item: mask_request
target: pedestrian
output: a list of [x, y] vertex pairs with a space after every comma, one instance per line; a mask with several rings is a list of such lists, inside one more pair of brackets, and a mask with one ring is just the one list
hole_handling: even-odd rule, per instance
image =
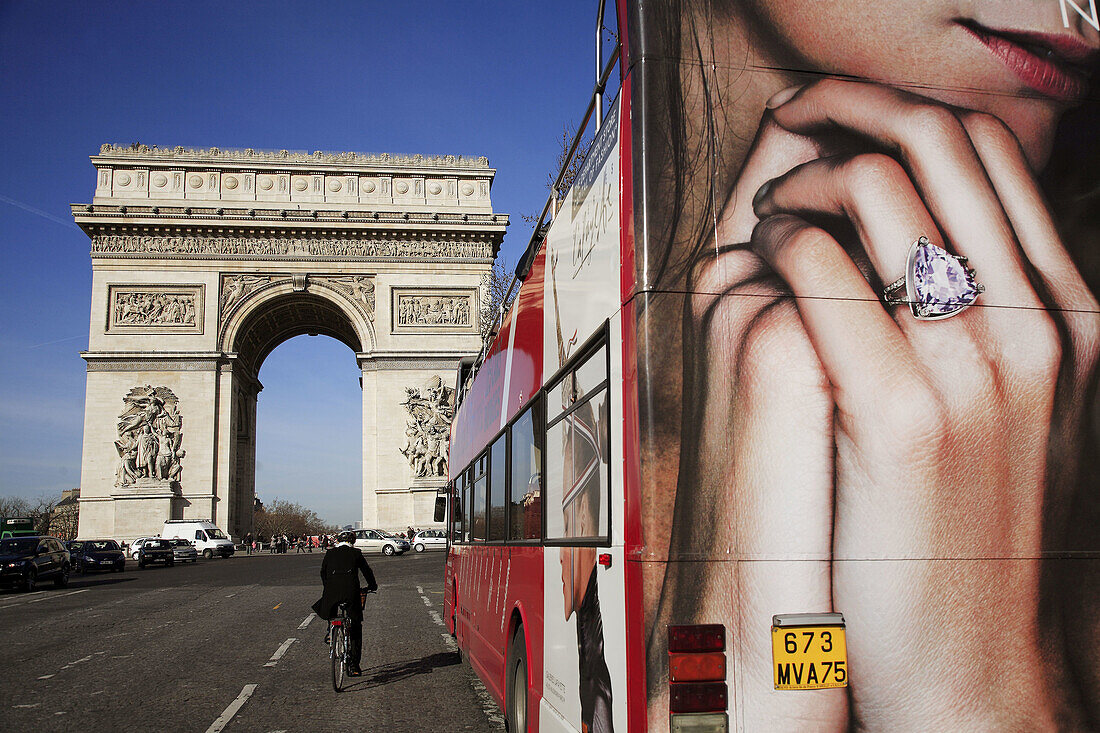
[[302, 538], [298, 537], [295, 542], [296, 554], [304, 554], [304, 542]]
[[253, 551], [253, 536], [251, 532], [248, 532], [245, 537], [245, 542], [246, 554], [251, 555]]
[[378, 586], [372, 571], [361, 552], [354, 547], [355, 533], [348, 531], [339, 533], [336, 546], [327, 552], [322, 562], [320, 573], [324, 587], [322, 596], [311, 608], [321, 619], [330, 620], [335, 616], [341, 603], [347, 604], [348, 618], [345, 627], [348, 637], [348, 677], [361, 676], [360, 662], [361, 658], [363, 613], [359, 576], [361, 572], [367, 583], [366, 592], [374, 592]]

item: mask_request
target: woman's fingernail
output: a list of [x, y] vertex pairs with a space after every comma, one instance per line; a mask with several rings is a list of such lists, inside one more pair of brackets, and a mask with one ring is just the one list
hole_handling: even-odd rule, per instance
[[768, 193], [773, 180], [769, 180], [761, 186], [754, 196], [752, 203], [753, 208], [756, 209], [766, 196]]
[[765, 106], [769, 109], [774, 109], [784, 104], [792, 98], [797, 92], [801, 90], [802, 85], [797, 85], [785, 89], [775, 94], [767, 101]]

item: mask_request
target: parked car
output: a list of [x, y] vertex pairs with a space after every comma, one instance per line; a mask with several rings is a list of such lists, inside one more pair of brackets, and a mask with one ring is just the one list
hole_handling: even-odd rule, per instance
[[133, 540], [126, 551], [131, 559], [138, 559], [139, 554], [143, 544], [151, 539], [157, 539], [150, 537], [144, 537]]
[[447, 546], [446, 532], [443, 530], [423, 530], [416, 533], [411, 541], [412, 549], [416, 552], [423, 552], [427, 550], [445, 550]]
[[197, 562], [198, 552], [196, 548], [192, 543], [185, 539], [177, 538], [168, 541], [173, 551], [174, 559], [181, 562]]
[[145, 538], [138, 552], [137, 559], [139, 568], [144, 569], [148, 564], [161, 563], [169, 567], [174, 566], [174, 552], [169, 540], [158, 538]]
[[72, 570], [83, 574], [92, 571], [101, 571], [122, 572], [125, 568], [125, 555], [116, 541], [109, 540], [89, 540], [73, 541], [69, 543], [69, 547]]
[[381, 530], [367, 529], [354, 530], [356, 535], [355, 545], [363, 554], [378, 553], [389, 555], [402, 554], [410, 548], [408, 542], [389, 535]]
[[58, 538], [46, 536], [25, 536], [4, 539], [0, 540], [0, 585], [19, 587], [28, 592], [34, 590], [38, 582], [51, 578], [57, 587], [67, 586], [71, 566], [70, 553]]

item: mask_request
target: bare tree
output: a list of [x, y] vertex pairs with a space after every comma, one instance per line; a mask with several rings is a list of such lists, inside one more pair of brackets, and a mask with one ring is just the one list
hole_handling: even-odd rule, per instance
[[4, 496], [0, 498], [0, 517], [4, 518], [25, 517], [29, 516], [30, 506], [30, 502], [26, 499], [22, 497]]
[[[593, 143], [594, 138], [590, 133], [585, 135], [578, 144], [576, 151], [564, 173], [556, 198], [555, 206], [559, 206], [578, 175]], [[569, 150], [576, 133], [576, 126], [563, 125], [559, 143], [559, 151], [554, 165], [551, 171], [546, 174], [546, 185], [547, 192], [552, 188], [558, 174], [565, 164]], [[536, 224], [538, 219], [538, 213], [532, 214], [521, 214], [521, 219], [530, 224]]]
[[499, 258], [494, 263], [491, 270], [483, 277], [481, 287], [481, 298], [480, 331], [483, 343], [487, 343], [495, 333], [495, 326], [499, 315], [507, 310], [518, 292], [518, 288], [509, 295], [508, 290], [515, 272], [508, 270]]
[[254, 513], [253, 522], [254, 533], [259, 537], [269, 538], [282, 534], [298, 536], [314, 535], [332, 532], [335, 527], [321, 519], [314, 511], [295, 503], [277, 498]]

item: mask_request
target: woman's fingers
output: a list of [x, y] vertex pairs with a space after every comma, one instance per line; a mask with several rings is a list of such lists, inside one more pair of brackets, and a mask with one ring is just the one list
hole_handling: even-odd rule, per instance
[[897, 366], [914, 364], [910, 345], [851, 258], [828, 233], [794, 216], [778, 214], [763, 221], [753, 230], [752, 247], [791, 288], [808, 335], [834, 389], [838, 407], [849, 410], [874, 406], [890, 395], [897, 382]]
[[1100, 305], [1082, 277], [1070, 254], [1064, 245], [1049, 212], [1043, 196], [1029, 168], [1023, 151], [1013, 133], [997, 118], [983, 113], [965, 112], [960, 117], [988, 174], [1026, 256], [1050, 298], [1046, 304], [1062, 311], [1061, 318], [1066, 323], [1074, 350], [1073, 358], [1081, 375], [1091, 372], [1100, 339]]
[[889, 152], [898, 156], [907, 168], [926, 206], [957, 253], [969, 257], [989, 289], [985, 302], [1033, 308], [1041, 304], [1026, 278], [1023, 254], [1016, 243], [1014, 232], [979, 156], [956, 112], [941, 104], [888, 87], [829, 79], [807, 86], [772, 112], [776, 123], [800, 135], [845, 131], [871, 140]]
[[811, 138], [795, 134], [775, 124], [766, 112], [732, 191], [720, 211], [715, 233], [718, 247], [739, 243], [747, 243], [758, 220], [753, 210], [752, 201], [756, 192], [766, 181], [782, 174], [803, 163], [820, 157], [822, 152], [819, 144]]
[[[781, 213], [807, 218], [824, 215], [845, 218], [851, 223], [880, 282], [888, 284], [905, 275], [908, 253], [917, 236], [927, 236], [934, 242], [942, 242], [936, 225], [904, 169], [896, 160], [884, 154], [870, 153], [853, 157], [820, 159], [800, 166], [762, 188], [754, 202], [756, 213], [762, 220]], [[946, 341], [956, 341], [946, 345], [954, 349], [982, 338], [985, 325], [981, 309], [968, 313], [965, 318], [955, 318], [934, 328], [913, 318], [907, 307], [899, 306], [894, 311], [898, 324], [920, 353], [931, 363], [940, 358]], [[849, 254], [859, 262], [863, 253], [856, 251]]]

